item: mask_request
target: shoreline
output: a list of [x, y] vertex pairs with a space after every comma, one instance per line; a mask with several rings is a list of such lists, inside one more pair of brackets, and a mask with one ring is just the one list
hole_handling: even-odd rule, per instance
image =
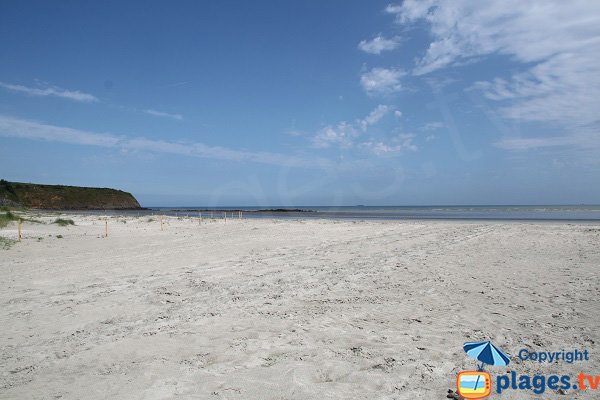
[[600, 223], [600, 213], [596, 218], [542, 217], [496, 216], [489, 217], [477, 216], [456, 216], [418, 215], [414, 216], [408, 215], [383, 215], [374, 213], [366, 215], [362, 214], [323, 212], [311, 210], [304, 210], [300, 211], [294, 210], [283, 211], [275, 210], [268, 210], [250, 211], [242, 209], [205, 209], [201, 211], [177, 210], [137, 209], [125, 210], [52, 210], [31, 209], [18, 211], [20, 212], [38, 214], [59, 214], [77, 216], [106, 216], [127, 218], [146, 217], [156, 217], [160, 216], [182, 218], [222, 219], [227, 212], [227, 219], [236, 219], [240, 218], [247, 219], [301, 220], [361, 221], [444, 221], [503, 222], [514, 222], [531, 223], [535, 222], [548, 223]]

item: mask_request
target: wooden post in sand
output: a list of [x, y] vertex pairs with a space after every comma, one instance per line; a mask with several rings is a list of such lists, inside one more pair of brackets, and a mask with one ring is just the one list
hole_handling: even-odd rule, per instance
[[163, 231], [163, 218], [165, 218], [161, 215], [160, 219], [161, 225], [161, 231]]
[[106, 218], [105, 223], [105, 237], [108, 237], [108, 221]]
[[19, 219], [18, 222], [18, 241], [21, 241], [22, 237], [22, 219]]

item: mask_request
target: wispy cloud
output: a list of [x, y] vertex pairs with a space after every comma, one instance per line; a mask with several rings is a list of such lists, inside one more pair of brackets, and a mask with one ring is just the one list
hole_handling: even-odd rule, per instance
[[[41, 87], [29, 87], [10, 83], [0, 82], [0, 87], [13, 92], [39, 97], [57, 97], [84, 103], [95, 103], [100, 101], [96, 96], [76, 90], [69, 90], [46, 84]], [[140, 112], [153, 116], [178, 120], [183, 120], [183, 115], [178, 113], [171, 113], [150, 109], [144, 109]], [[133, 108], [124, 107], [117, 105], [110, 105], [119, 109], [138, 112], [141, 111]], [[181, 82], [174, 85], [188, 83], [186, 82]]]
[[433, 122], [428, 122], [421, 127], [421, 130], [428, 131], [430, 131], [440, 129], [444, 127], [444, 123], [437, 121], [431, 121]]
[[80, 145], [96, 146], [100, 147], [181, 155], [240, 162], [246, 161], [283, 166], [310, 168], [328, 168], [333, 166], [329, 160], [322, 158], [303, 158], [288, 154], [265, 152], [257, 152], [231, 149], [218, 146], [210, 146], [196, 142], [188, 143], [149, 139], [142, 137], [130, 137], [105, 133], [98, 133], [40, 123], [33, 121], [4, 116], [0, 116], [0, 136], [34, 140], [41, 140]]
[[521, 66], [512, 68], [510, 74], [474, 84], [471, 89], [479, 90], [487, 99], [497, 102], [499, 114], [507, 118], [551, 124], [567, 132], [564, 137], [508, 139], [499, 143], [499, 147], [507, 149], [535, 148], [549, 146], [585, 146], [592, 143], [585, 132], [591, 127], [598, 127], [600, 103], [600, 64], [597, 56], [600, 52], [600, 3], [585, 0], [561, 1], [532, 0], [524, 2], [516, 0], [493, 0], [484, 2], [464, 0], [405, 0], [402, 4], [388, 6], [386, 11], [395, 15], [397, 23], [406, 24], [418, 21], [425, 21], [433, 38], [425, 54], [416, 64], [412, 74], [425, 75], [449, 67], [477, 61], [488, 55], [504, 55]]
[[357, 119], [353, 122], [342, 121], [335, 125], [329, 125], [319, 131], [312, 139], [313, 145], [318, 148], [325, 148], [336, 145], [342, 148], [350, 148], [355, 146], [355, 139], [367, 131], [368, 127], [376, 124], [386, 115], [393, 110], [390, 106], [380, 104], [362, 119]]
[[388, 51], [396, 49], [400, 43], [400, 38], [396, 36], [391, 38], [386, 38], [380, 34], [374, 38], [370, 40], [363, 40], [358, 44], [358, 48], [366, 53], [375, 54], [379, 55], [382, 51]]
[[155, 87], [160, 89], [165, 88], [169, 88], [181, 86], [191, 83], [191, 81], [179, 81], [181, 82], [176, 82], [162, 85]]
[[183, 115], [179, 114], [169, 113], [155, 110], [151, 109], [146, 109], [142, 111], [147, 114], [159, 117], [175, 119], [176, 120], [183, 120]]
[[536, 137], [521, 138], [523, 137], [504, 138], [494, 143], [495, 147], [513, 151], [521, 151], [533, 149], [550, 148], [562, 147], [567, 146], [571, 147], [592, 149], [590, 148], [600, 149], [600, 138], [597, 132], [589, 131], [585, 132], [579, 132], [568, 135]]
[[360, 134], [360, 132], [355, 125], [343, 121], [335, 125], [329, 125], [320, 130], [312, 139], [313, 145], [318, 148], [327, 148], [333, 145], [336, 145], [342, 148], [349, 148], [354, 145], [354, 141]]
[[377, 123], [386, 115], [391, 111], [391, 107], [386, 105], [378, 105], [375, 109], [370, 112], [365, 118], [359, 121], [359, 123], [363, 131], [366, 131], [368, 127]]
[[92, 102], [99, 102], [98, 98], [90, 94], [75, 90], [68, 90], [53, 86], [48, 86], [40, 88], [30, 87], [8, 83], [0, 82], [0, 87], [10, 91], [26, 94], [32, 96], [45, 97], [50, 96], [68, 99], [73, 101], [89, 103]]
[[413, 142], [415, 134], [400, 134], [395, 136], [390, 139], [382, 140], [371, 138], [367, 139], [363, 138], [368, 131], [369, 127], [377, 124], [387, 115], [393, 113], [397, 115], [395, 110], [390, 105], [380, 105], [375, 108], [365, 117], [351, 122], [342, 121], [334, 125], [329, 125], [318, 131], [316, 135], [312, 138], [313, 145], [318, 148], [328, 148], [334, 146], [344, 149], [352, 149], [365, 150], [378, 156], [396, 154], [407, 150], [412, 151], [416, 151], [417, 147]]
[[374, 68], [369, 71], [362, 74], [360, 80], [361, 85], [366, 92], [371, 95], [380, 94], [387, 94], [399, 91], [402, 89], [400, 79], [407, 74], [403, 71], [398, 69], [378, 68]]
[[387, 142], [372, 140], [366, 141], [360, 144], [360, 147], [364, 148], [375, 154], [375, 155], [382, 156], [395, 154], [406, 151], [417, 151], [418, 147], [414, 144], [413, 140], [415, 136], [414, 134], [401, 134], [394, 137]]

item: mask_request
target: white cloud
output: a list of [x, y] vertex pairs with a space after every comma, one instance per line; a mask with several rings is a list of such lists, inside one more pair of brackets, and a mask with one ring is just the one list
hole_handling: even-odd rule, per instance
[[355, 146], [355, 139], [368, 130], [369, 127], [376, 124], [393, 109], [389, 106], [380, 104], [374, 109], [364, 118], [355, 120], [352, 124], [345, 121], [340, 122], [335, 125], [329, 125], [319, 131], [312, 139], [313, 145], [318, 148], [327, 148], [333, 145], [336, 145], [342, 148], [350, 148]]
[[562, 146], [588, 146], [591, 142], [588, 134], [576, 134], [594, 126], [597, 136], [600, 105], [600, 2], [581, 0], [566, 1], [534, 0], [527, 1], [511, 0], [472, 1], [466, 0], [405, 0], [402, 4], [388, 7], [387, 11], [395, 15], [398, 23], [405, 24], [421, 20], [427, 22], [433, 40], [413, 71], [414, 75], [425, 75], [449, 66], [459, 66], [493, 54], [505, 55], [522, 67], [512, 67], [509, 76], [499, 76], [492, 80], [476, 83], [472, 88], [481, 90], [485, 97], [499, 103], [499, 111], [504, 117], [522, 120], [549, 123], [564, 129], [566, 137], [510, 139], [499, 143], [502, 148], [535, 148], [543, 145]]
[[58, 87], [50, 86], [42, 88], [34, 88], [18, 85], [0, 82], [0, 87], [14, 92], [23, 93], [29, 95], [42, 97], [51, 96], [68, 99], [79, 102], [96, 102], [100, 100], [97, 97], [83, 92], [63, 89]]
[[[0, 87], [15, 92], [22, 93], [33, 96], [43, 97], [50, 96], [62, 98], [84, 103], [99, 102], [98, 98], [92, 95], [78, 91], [68, 90], [53, 86], [46, 85], [45, 87], [39, 88], [35, 88], [1, 82], [0, 83]], [[169, 118], [177, 120], [183, 120], [183, 115], [174, 113], [170, 113], [149, 109], [143, 109], [141, 112], [158, 117]], [[116, 106], [115, 107], [127, 110], [128, 108], [124, 107]], [[140, 112], [138, 110], [129, 108], [129, 110], [131, 111]]]
[[358, 48], [363, 51], [367, 53], [374, 54], [379, 54], [383, 51], [388, 51], [396, 49], [400, 43], [400, 38], [396, 36], [388, 39], [379, 34], [379, 35], [369, 41], [363, 40], [358, 44]]
[[390, 143], [386, 143], [381, 141], [372, 140], [361, 143], [359, 146], [366, 149], [379, 156], [396, 154], [405, 151], [417, 151], [417, 146], [413, 142], [415, 135], [413, 134], [401, 134], [391, 139]]
[[579, 132], [571, 135], [555, 136], [538, 137], [520, 138], [522, 137], [506, 138], [502, 139], [494, 143], [495, 146], [506, 150], [519, 151], [534, 149], [548, 148], [570, 146], [575, 147], [600, 148], [600, 139], [596, 132], [586, 131], [588, 132]]
[[426, 131], [430, 131], [440, 129], [444, 127], [444, 125], [442, 122], [436, 121], [431, 121], [433, 122], [429, 122], [423, 125], [421, 129]]
[[13, 137], [27, 139], [55, 141], [83, 145], [107, 147], [114, 147], [122, 140], [119, 137], [107, 134], [98, 134], [86, 131], [56, 126], [25, 120], [8, 117], [0, 116], [0, 136]]
[[396, 19], [398, 23], [405, 23], [417, 19], [427, 17], [437, 6], [440, 1], [436, 0], [405, 0], [400, 4], [390, 4], [385, 8], [385, 12], [396, 15]]
[[318, 148], [328, 148], [332, 146], [337, 146], [343, 149], [351, 149], [364, 150], [379, 156], [387, 156], [396, 154], [407, 151], [417, 151], [417, 147], [413, 142], [415, 134], [400, 134], [395, 136], [389, 140], [383, 140], [372, 138], [365, 140], [360, 138], [368, 131], [369, 127], [378, 123], [387, 115], [393, 112], [398, 115], [403, 115], [398, 111], [399, 114], [389, 106], [380, 104], [362, 119], [357, 119], [352, 123], [343, 121], [335, 125], [329, 125], [319, 131], [312, 139], [313, 145]]
[[178, 81], [180, 82], [176, 82], [168, 84], [158, 86], [156, 87], [160, 89], [165, 88], [169, 88], [181, 86], [191, 83], [191, 81]]
[[158, 111], [151, 109], [146, 109], [142, 111], [147, 114], [159, 117], [169, 118], [177, 120], [183, 120], [183, 115], [164, 112]]
[[327, 159], [317, 158], [309, 159], [297, 157], [292, 155], [266, 152], [256, 152], [230, 149], [217, 146], [209, 146], [202, 143], [181, 143], [150, 139], [139, 137], [132, 138], [104, 133], [95, 133], [87, 131], [57, 126], [5, 116], [0, 116], [0, 136], [34, 140], [40, 140], [80, 145], [94, 146], [127, 150], [154, 152], [232, 161], [247, 161], [284, 166], [316, 168], [329, 168], [333, 165]]
[[400, 5], [388, 4], [385, 9], [385, 12], [392, 14], [396, 14], [401, 12], [402, 10], [402, 6]]
[[402, 117], [403, 113], [401, 111], [397, 110], [395, 110], [394, 113], [394, 115], [398, 118]]
[[329, 125], [319, 131], [312, 140], [315, 147], [320, 148], [327, 148], [334, 144], [344, 148], [352, 147], [354, 139], [360, 135], [359, 132], [353, 125], [343, 121], [334, 126]]
[[375, 124], [381, 120], [384, 116], [390, 112], [390, 107], [386, 105], [378, 105], [375, 109], [368, 114], [365, 118], [359, 121], [359, 123], [363, 131], [366, 131], [368, 127]]
[[398, 69], [374, 68], [369, 71], [361, 75], [360, 81], [361, 85], [366, 92], [371, 95], [376, 94], [383, 94], [396, 92], [401, 90], [402, 87], [400, 81], [401, 78], [407, 74], [403, 71]]

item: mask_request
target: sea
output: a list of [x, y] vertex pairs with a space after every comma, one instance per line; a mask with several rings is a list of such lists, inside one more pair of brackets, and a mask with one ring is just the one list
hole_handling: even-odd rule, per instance
[[484, 205], [444, 206], [360, 206], [314, 206], [282, 207], [278, 206], [264, 207], [202, 207], [148, 207], [142, 210], [94, 211], [84, 211], [89, 214], [110, 215], [145, 216], [159, 215], [185, 217], [222, 219], [223, 218], [265, 218], [288, 219], [329, 219], [352, 220], [495, 220], [502, 221], [506, 220], [529, 221], [581, 221], [600, 222], [600, 205], [500, 205], [496, 206]]

